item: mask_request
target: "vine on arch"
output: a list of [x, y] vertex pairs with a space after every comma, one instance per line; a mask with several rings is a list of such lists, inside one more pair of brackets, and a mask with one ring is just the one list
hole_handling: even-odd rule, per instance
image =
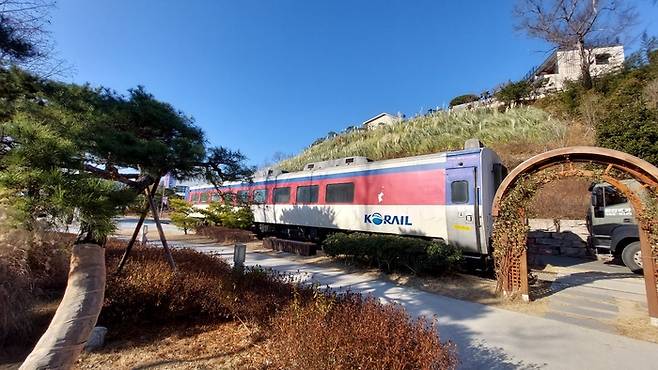
[[493, 245], [493, 253], [497, 282], [497, 292], [518, 292], [520, 288], [520, 261], [527, 246], [527, 236], [529, 228], [526, 222], [526, 211], [535, 194], [545, 185], [560, 178], [576, 176], [598, 181], [602, 171], [583, 171], [572, 168], [567, 171], [559, 171], [551, 169], [525, 175], [517, 180], [510, 192], [505, 195], [501, 202], [498, 216], [495, 220], [492, 237]]
[[[580, 177], [589, 179], [595, 182], [602, 182], [606, 179], [625, 179], [629, 176], [620, 170], [603, 169], [589, 164], [579, 167], [570, 164], [567, 170], [545, 169], [534, 173], [526, 174], [519, 178], [511, 189], [501, 201], [498, 216], [495, 220], [492, 238], [494, 247], [493, 252], [497, 281], [497, 292], [519, 292], [521, 287], [520, 262], [527, 247], [527, 236], [529, 229], [526, 222], [526, 211], [534, 196], [544, 185], [560, 178], [569, 177]], [[640, 197], [641, 209], [636, 209], [636, 218], [648, 235], [654, 260], [658, 262], [658, 189], [647, 188], [647, 194]], [[654, 271], [654, 275], [658, 275], [658, 271]]]
[[[652, 258], [658, 263], [658, 189], [647, 189], [649, 190], [647, 198], [643, 202], [644, 209], [642, 213], [636, 216], [637, 219], [640, 223], [643, 229], [647, 232], [652, 252]], [[658, 271], [655, 271], [656, 277], [658, 281]]]

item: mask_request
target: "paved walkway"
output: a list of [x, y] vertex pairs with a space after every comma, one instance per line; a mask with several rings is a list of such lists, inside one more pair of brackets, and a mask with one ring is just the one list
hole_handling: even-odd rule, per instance
[[617, 320], [645, 316], [647, 312], [646, 297], [643, 276], [631, 273], [625, 266], [606, 264], [601, 261], [584, 262], [583, 260], [548, 256], [544, 258], [552, 258], [550, 272], [535, 271], [539, 279], [552, 282], [549, 288], [534, 297], [548, 301], [547, 306], [548, 310], [544, 317], [612, 333], [616, 332]]
[[[302, 281], [311, 281], [338, 289], [348, 289], [353, 292], [371, 294], [387, 302], [396, 302], [402, 305], [413, 315], [437, 316], [441, 338], [452, 341], [457, 345], [462, 369], [618, 369], [622, 368], [643, 369], [656, 369], [658, 365], [658, 345], [571, 324], [567, 322], [538, 317], [459, 300], [400, 286], [359, 273], [347, 273], [339, 269], [306, 264], [284, 253], [274, 256], [270, 253], [261, 253], [250, 251], [247, 255], [247, 265], [257, 265], [290, 273]], [[177, 242], [173, 244], [179, 247], [186, 246], [208, 253], [216, 254], [231, 261], [232, 257], [232, 247]]]

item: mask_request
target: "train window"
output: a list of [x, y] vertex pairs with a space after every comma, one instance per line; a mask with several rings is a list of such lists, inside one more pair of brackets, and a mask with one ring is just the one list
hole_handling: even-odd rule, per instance
[[217, 193], [213, 193], [211, 196], [211, 202], [216, 202], [220, 200], [220, 195]]
[[254, 190], [253, 193], [253, 199], [254, 203], [261, 204], [265, 203], [267, 198], [267, 190], [265, 189], [262, 189], [258, 190]]
[[233, 193], [226, 193], [223, 195], [223, 199], [225, 203], [226, 204], [233, 204], [235, 200], [235, 194]]
[[317, 203], [318, 199], [319, 185], [312, 185], [310, 186], [298, 186], [296, 196], [296, 203], [307, 204]]
[[273, 203], [277, 204], [288, 203], [289, 203], [290, 199], [290, 187], [286, 187], [282, 188], [276, 188], [274, 189], [273, 198]]
[[468, 203], [469, 199], [469, 194], [468, 181], [461, 180], [451, 182], [451, 203], [456, 204], [464, 203]]
[[201, 192], [200, 201], [201, 203], [205, 203], [208, 202], [208, 194], [207, 192], [203, 192], [202, 194]]
[[325, 201], [328, 203], [352, 203], [354, 199], [354, 183], [341, 183], [339, 184], [328, 184], [326, 187]]
[[240, 191], [236, 194], [238, 194], [238, 198], [239, 202], [244, 203], [248, 203], [248, 191], [244, 190], [242, 191]]

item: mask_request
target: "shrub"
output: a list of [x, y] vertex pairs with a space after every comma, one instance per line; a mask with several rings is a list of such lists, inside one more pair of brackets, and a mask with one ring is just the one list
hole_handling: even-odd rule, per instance
[[608, 97], [606, 107], [607, 114], [602, 118], [597, 126], [597, 143], [602, 146], [626, 152], [644, 159], [658, 166], [658, 110], [651, 109], [642, 93], [647, 83], [642, 76], [631, 75], [624, 79]]
[[382, 304], [374, 298], [363, 298], [358, 295], [349, 294], [331, 299], [318, 300], [308, 304], [293, 304], [276, 317], [273, 323], [272, 344], [272, 354], [275, 367], [291, 369], [454, 369], [457, 363], [453, 344], [440, 342], [435, 321], [429, 322], [424, 319], [412, 320], [402, 307], [396, 304]]
[[11, 338], [12, 344], [26, 343], [35, 336], [35, 329], [31, 314], [31, 308], [39, 299], [53, 291], [63, 291], [66, 285], [72, 236], [53, 233], [36, 232], [30, 232], [19, 230], [12, 230], [4, 233], [0, 238], [0, 349], [7, 339]]
[[[276, 368], [307, 369], [346, 368], [414, 369], [419, 368], [453, 368], [456, 362], [453, 345], [441, 343], [437, 333], [436, 322], [423, 319], [412, 320], [400, 305], [383, 304], [372, 298], [366, 298], [353, 294], [338, 294], [319, 290], [314, 286], [294, 284], [288, 276], [256, 268], [235, 271], [221, 259], [190, 250], [171, 250], [179, 266], [176, 274], [170, 270], [159, 248], [136, 247], [122, 275], [114, 275], [109, 268], [104, 307], [99, 322], [109, 327], [112, 332], [150, 325], [162, 326], [177, 321], [192, 324], [235, 319], [257, 327], [261, 340], [268, 341], [264, 348]], [[107, 247], [107, 267], [115, 267], [122, 252], [122, 244], [111, 240]]]
[[204, 214], [206, 221], [214, 225], [219, 226], [236, 229], [249, 229], [253, 224], [253, 214], [250, 207], [247, 205], [234, 206], [221, 201], [211, 202], [207, 209], [200, 209], [199, 211]]
[[170, 201], [170, 205], [172, 212], [170, 217], [172, 223], [178, 227], [183, 229], [185, 234], [187, 234], [188, 230], [193, 229], [200, 224], [200, 220], [189, 216], [195, 211], [191, 203], [183, 199], [172, 197]]
[[[164, 259], [160, 248], [140, 247], [134, 250], [123, 272], [119, 275], [108, 273], [105, 304], [99, 322], [109, 324], [114, 323], [139, 324], [180, 320], [191, 321], [208, 319], [213, 320], [238, 318], [247, 321], [266, 322], [279, 307], [292, 299], [296, 288], [281, 275], [269, 274], [258, 268], [252, 268], [239, 272], [234, 271], [224, 260], [208, 255], [185, 249], [172, 250], [173, 256], [177, 263], [178, 272], [173, 272]], [[108, 271], [116, 265], [121, 256], [123, 245], [117, 242], [108, 243], [107, 256]]]
[[358, 262], [377, 267], [387, 272], [398, 270], [409, 270], [415, 273], [424, 273], [441, 274], [455, 271], [462, 262], [461, 250], [457, 248], [438, 241], [430, 241], [418, 238], [389, 235], [357, 233], [336, 233], [323, 240], [323, 248], [326, 254], [333, 257], [342, 256], [349, 256]]
[[210, 237], [216, 241], [221, 243], [242, 242], [246, 242], [253, 241], [255, 237], [253, 233], [249, 231], [240, 229], [233, 229], [220, 226], [198, 226], [196, 229], [196, 234]]
[[449, 107], [453, 107], [459, 105], [478, 101], [479, 99], [480, 98], [476, 95], [472, 94], [464, 94], [466, 95], [461, 95], [453, 98], [449, 103]]
[[517, 82], [509, 82], [501, 87], [494, 95], [497, 99], [509, 105], [513, 103], [519, 103], [526, 98], [532, 93], [533, 88], [531, 84], [528, 80], [522, 80]]
[[576, 83], [569, 83], [564, 91], [540, 100], [537, 106], [569, 119], [595, 125], [596, 133], [596, 145], [626, 152], [646, 160], [654, 164], [658, 164], [658, 111], [656, 107], [656, 79], [658, 79], [658, 59], [650, 57], [652, 52], [647, 52], [648, 57], [646, 62], [640, 63], [618, 72], [598, 77], [593, 81], [593, 90], [586, 91]]

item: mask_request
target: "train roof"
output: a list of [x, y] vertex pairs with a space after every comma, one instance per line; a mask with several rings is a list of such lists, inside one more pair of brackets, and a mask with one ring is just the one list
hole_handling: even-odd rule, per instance
[[[365, 170], [373, 170], [397, 167], [403, 167], [406, 165], [418, 165], [445, 162], [449, 158], [479, 154], [485, 150], [492, 151], [484, 146], [479, 148], [471, 148], [455, 151], [449, 151], [417, 156], [407, 157], [376, 161], [358, 164], [352, 164], [333, 167], [329, 167], [313, 170], [307, 170], [292, 172], [285, 172], [280, 174], [269, 176], [259, 176], [253, 178], [253, 182], [259, 182], [277, 179], [275, 180], [294, 179], [300, 177], [307, 177], [311, 174], [315, 176], [355, 172]], [[210, 184], [202, 184], [204, 185], [191, 186], [189, 190], [194, 191], [209, 189], [215, 188]], [[245, 182], [235, 181], [237, 182], [225, 182], [223, 186], [239, 185]]]

